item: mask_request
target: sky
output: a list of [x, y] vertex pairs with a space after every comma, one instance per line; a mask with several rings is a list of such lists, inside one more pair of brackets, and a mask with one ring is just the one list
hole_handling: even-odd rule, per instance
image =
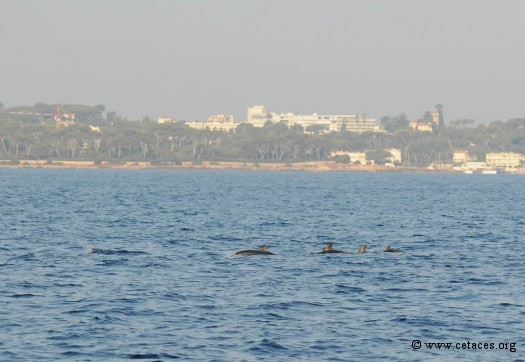
[[525, 1], [517, 0], [147, 0], [0, 0], [0, 101], [5, 107], [45, 103], [104, 104], [107, 110], [132, 119], [171, 117], [182, 120], [202, 120], [212, 114], [233, 114], [237, 123], [246, 120], [246, 107], [264, 104], [268, 111], [277, 113], [362, 114], [378, 119], [384, 116], [396, 116], [403, 112], [412, 120], [442, 103], [445, 120], [473, 119], [480, 123], [525, 116]]

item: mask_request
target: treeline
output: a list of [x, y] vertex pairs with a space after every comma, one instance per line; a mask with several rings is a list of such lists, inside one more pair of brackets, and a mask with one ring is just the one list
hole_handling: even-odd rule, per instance
[[[120, 162], [129, 161], [172, 162], [191, 161], [195, 162], [210, 161], [291, 162], [330, 159], [333, 151], [367, 151], [367, 158], [380, 164], [386, 162], [390, 155], [385, 149], [395, 148], [401, 150], [404, 165], [423, 166], [438, 163], [451, 163], [454, 149], [463, 149], [483, 161], [487, 152], [514, 152], [525, 153], [525, 118], [513, 119], [506, 122], [499, 121], [474, 127], [469, 120], [453, 121], [432, 133], [410, 130], [406, 116], [384, 117], [380, 120], [386, 132], [357, 134], [344, 131], [326, 134], [305, 134], [300, 126], [289, 128], [283, 124], [268, 124], [261, 128], [255, 128], [248, 124], [240, 124], [235, 132], [213, 132], [209, 130], [195, 130], [180, 122], [168, 124], [159, 124], [146, 118], [141, 121], [125, 120], [114, 112], [109, 112], [104, 116], [105, 106], [61, 105], [48, 105], [41, 103], [32, 107], [0, 108], [0, 159], [9, 160], [31, 159], [46, 160], [60, 160], [69, 159]], [[55, 128], [54, 118], [45, 114], [53, 114], [58, 106], [65, 113], [74, 113], [78, 116], [76, 124], [66, 127]], [[90, 126], [99, 126], [99, 132]]]

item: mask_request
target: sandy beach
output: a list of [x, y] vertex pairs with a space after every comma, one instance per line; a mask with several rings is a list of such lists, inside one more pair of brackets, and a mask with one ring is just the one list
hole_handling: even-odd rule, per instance
[[435, 168], [411, 167], [402, 166], [398, 167], [371, 165], [358, 165], [337, 163], [334, 161], [321, 161], [286, 163], [267, 163], [245, 162], [214, 162], [207, 161], [197, 164], [190, 162], [181, 162], [177, 163], [173, 162], [156, 163], [146, 162], [130, 162], [114, 163], [105, 161], [98, 163], [91, 161], [58, 160], [52, 162], [40, 160], [21, 160], [16, 164], [9, 160], [0, 160], [0, 168], [9, 168], [13, 169], [28, 168], [63, 169], [107, 169], [128, 170], [169, 169], [177, 170], [188, 169], [217, 170], [240, 170], [263, 171], [297, 171], [320, 172], [429, 172], [436, 173], [449, 172], [458, 173], [450, 167]]

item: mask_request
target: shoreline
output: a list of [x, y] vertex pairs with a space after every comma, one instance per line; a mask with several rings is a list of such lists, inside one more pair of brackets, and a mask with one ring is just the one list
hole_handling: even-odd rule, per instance
[[[343, 164], [332, 161], [312, 161], [306, 162], [284, 163], [230, 162], [207, 161], [197, 164], [190, 162], [152, 164], [151, 162], [133, 162], [113, 163], [106, 161], [99, 163], [92, 161], [81, 161], [59, 160], [49, 163], [49, 161], [29, 160], [20, 160], [18, 164], [11, 164], [11, 160], [0, 160], [0, 168], [9, 169], [32, 169], [36, 168], [43, 169], [103, 169], [126, 170], [220, 170], [243, 171], [295, 171], [318, 172], [390, 172], [413, 173], [455, 173], [460, 174], [463, 172], [452, 169], [452, 167], [414, 167], [402, 166], [396, 167], [388, 166]], [[525, 174], [525, 169], [520, 169], [515, 172], [511, 172], [511, 174]]]

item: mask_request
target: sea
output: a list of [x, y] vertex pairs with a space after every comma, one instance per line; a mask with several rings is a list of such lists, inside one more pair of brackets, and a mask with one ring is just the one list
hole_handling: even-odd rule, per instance
[[[291, 172], [192, 170], [90, 170], [0, 169], [0, 361], [265, 361], [449, 361], [522, 361], [525, 357], [525, 177], [518, 175], [476, 175], [432, 173]], [[267, 244], [275, 255], [235, 256], [242, 249], [258, 249]], [[345, 254], [318, 254], [329, 243]], [[382, 251], [389, 245], [403, 252], [391, 253]], [[368, 253], [357, 252], [366, 243]]]

